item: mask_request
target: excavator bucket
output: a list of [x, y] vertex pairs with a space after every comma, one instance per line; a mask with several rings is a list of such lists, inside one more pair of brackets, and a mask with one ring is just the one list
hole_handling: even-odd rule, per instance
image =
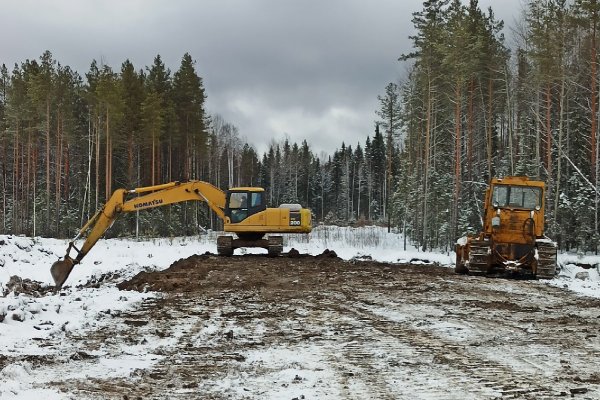
[[55, 283], [55, 290], [60, 290], [62, 286], [67, 279], [71, 272], [74, 267], [74, 262], [70, 257], [65, 257], [65, 259], [56, 261], [51, 267], [50, 270], [53, 279]]

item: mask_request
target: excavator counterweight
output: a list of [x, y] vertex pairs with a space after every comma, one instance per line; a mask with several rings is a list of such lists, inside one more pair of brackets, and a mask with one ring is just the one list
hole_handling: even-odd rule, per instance
[[[312, 229], [311, 212], [297, 204], [285, 204], [275, 208], [268, 208], [265, 203], [264, 189], [257, 187], [247, 187], [231, 188], [225, 192], [209, 183], [201, 181], [188, 181], [186, 182], [172, 182], [160, 185], [138, 188], [130, 190], [119, 189], [114, 192], [105, 204], [81, 229], [75, 238], [70, 242], [66, 255], [51, 266], [50, 271], [57, 290], [61, 288], [75, 266], [80, 263], [85, 256], [110, 227], [121, 213], [138, 211], [186, 201], [201, 201], [207, 203], [210, 208], [224, 222], [224, 232], [235, 234], [237, 238], [230, 236], [220, 236], [217, 240], [218, 255], [232, 255], [236, 248], [245, 247], [261, 247], [267, 249], [270, 256], [278, 256], [283, 249], [282, 233], [310, 233]], [[78, 249], [75, 242], [80, 239], [84, 241]], [[76, 257], [71, 256], [72, 249], [76, 251]], [[274, 233], [275, 236], [263, 237]]]

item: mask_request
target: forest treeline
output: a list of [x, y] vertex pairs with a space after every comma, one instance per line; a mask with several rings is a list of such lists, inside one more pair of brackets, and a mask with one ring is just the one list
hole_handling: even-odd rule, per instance
[[[206, 97], [202, 79], [195, 69], [195, 62], [189, 54], [185, 54], [177, 71], [171, 73], [158, 54], [151, 66], [137, 70], [130, 61], [125, 61], [118, 72], [93, 60], [84, 78], [67, 66], [63, 66], [47, 51], [37, 60], [26, 60], [9, 72], [4, 64], [1, 69], [0, 96], [0, 159], [1, 233], [64, 237], [72, 236], [99, 209], [117, 187], [132, 188], [194, 179], [207, 181], [223, 189], [236, 186], [261, 186], [266, 188], [269, 204], [300, 203], [311, 208], [316, 220], [344, 224], [356, 221], [359, 214], [364, 220], [379, 221], [384, 213], [381, 180], [384, 173], [385, 147], [381, 133], [367, 140], [364, 151], [360, 145], [353, 149], [344, 145], [332, 156], [317, 157], [307, 143], [273, 142], [262, 156], [251, 145], [242, 141], [238, 128], [218, 115], [208, 115], [205, 110]], [[219, 229], [221, 225], [203, 204], [179, 204], [119, 218], [109, 235], [131, 234], [135, 230], [144, 235], [178, 235], [196, 233], [207, 228]]]
[[[49, 50], [35, 60], [27, 60], [9, 69], [3, 64], [0, 71], [0, 233], [71, 237], [117, 187], [133, 188], [178, 180], [201, 179], [225, 189], [236, 186], [264, 186], [270, 204], [299, 203], [312, 209], [315, 221], [338, 224], [386, 223], [406, 233], [412, 242], [425, 248], [450, 248], [458, 236], [480, 230], [484, 189], [491, 176], [524, 175], [547, 182], [547, 233], [564, 249], [597, 250], [599, 237], [598, 192], [599, 168], [597, 34], [600, 6], [596, 0], [547, 0], [526, 2], [521, 18], [511, 30], [511, 47], [505, 41], [502, 21], [497, 20], [492, 9], [482, 10], [476, 0], [429, 0], [414, 15], [413, 53], [392, 55], [410, 71], [404, 79], [383, 87], [372, 133], [366, 131], [363, 143], [348, 143], [341, 132], [326, 132], [340, 136], [340, 147], [331, 154], [315, 154], [308, 142], [273, 141], [263, 155], [243, 139], [235, 123], [205, 112], [206, 95], [202, 79], [190, 54], [184, 54], [177, 70], [172, 72], [157, 54], [152, 65], [139, 69], [126, 59], [118, 71], [93, 61], [84, 76], [55, 60]], [[179, 235], [196, 233], [205, 228], [219, 229], [220, 225], [203, 204], [187, 203], [160, 208], [121, 218], [109, 234]]]
[[523, 175], [546, 181], [546, 233], [564, 249], [598, 251], [598, 179], [598, 77], [597, 42], [600, 5], [597, 0], [540, 0], [524, 2], [522, 14], [511, 29], [511, 47], [507, 45], [503, 32], [503, 22], [496, 19], [492, 9], [481, 10], [476, 0], [464, 4], [458, 0], [431, 0], [424, 2], [422, 10], [413, 14], [415, 33], [412, 38], [414, 52], [400, 55], [400, 61], [410, 63], [409, 77], [397, 85], [391, 84], [388, 91], [398, 93], [400, 125], [390, 133], [401, 144], [392, 211], [397, 224], [405, 225], [411, 238], [426, 248], [442, 247], [468, 232], [478, 232], [481, 226], [484, 191], [491, 176]]

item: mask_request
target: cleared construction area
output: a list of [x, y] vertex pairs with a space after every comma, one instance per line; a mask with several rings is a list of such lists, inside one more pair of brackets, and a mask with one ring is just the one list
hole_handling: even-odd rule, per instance
[[[162, 272], [144, 272], [118, 285], [125, 297], [132, 291], [160, 291], [163, 295], [146, 301], [136, 310], [106, 314], [112, 323], [82, 335], [67, 335], [73, 351], [62, 358], [45, 357], [32, 361], [38, 368], [50, 368], [57, 373], [51, 387], [80, 399], [159, 399], [166, 398], [199, 399], [312, 399], [316, 398], [373, 399], [555, 398], [564, 396], [590, 399], [600, 397], [600, 374], [595, 367], [600, 361], [600, 301], [580, 296], [540, 281], [474, 277], [455, 274], [450, 266], [428, 265], [382, 264], [368, 260], [341, 261], [332, 251], [318, 256], [302, 256], [293, 252], [275, 258], [259, 255], [223, 257], [207, 254], [180, 260]], [[101, 377], [73, 379], [73, 370], [88, 370], [106, 358], [132, 355], [138, 349], [155, 361], [150, 368], [141, 368], [126, 377]], [[49, 338], [40, 346], [60, 346]], [[128, 351], [123, 352], [123, 343], [131, 344]]]

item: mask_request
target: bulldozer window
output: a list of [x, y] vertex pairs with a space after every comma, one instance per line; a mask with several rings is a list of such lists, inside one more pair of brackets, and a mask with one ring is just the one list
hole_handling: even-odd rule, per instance
[[532, 210], [541, 205], [541, 188], [537, 187], [500, 185], [495, 185], [493, 193], [493, 204], [497, 207], [512, 207]]
[[523, 194], [518, 194], [519, 198], [522, 198], [522, 207], [528, 209], [535, 209], [537, 205], [541, 205], [540, 200], [541, 191], [540, 188], [526, 187], [521, 187], [520, 190]]

